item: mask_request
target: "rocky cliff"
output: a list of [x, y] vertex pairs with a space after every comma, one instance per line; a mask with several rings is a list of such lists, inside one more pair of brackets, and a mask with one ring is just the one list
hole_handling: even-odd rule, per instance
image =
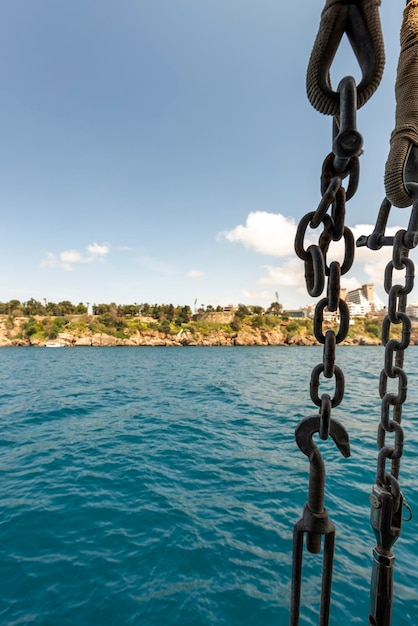
[[[205, 329], [204, 334], [196, 328], [183, 328], [175, 334], [149, 328], [135, 329], [131, 332], [125, 331], [121, 336], [110, 330], [106, 332], [98, 332], [82, 325], [73, 325], [71, 332], [66, 328], [54, 335], [54, 341], [64, 346], [265, 346], [318, 345], [315, 337], [303, 326], [290, 332], [285, 324], [280, 324], [273, 328], [255, 328], [250, 324], [243, 324], [239, 330], [235, 331], [228, 329]], [[2, 316], [0, 320], [0, 347], [13, 346], [44, 346], [46, 341], [45, 333], [28, 331], [28, 318]], [[375, 345], [380, 343], [379, 339], [362, 334], [352, 337], [348, 337], [344, 343], [351, 345]]]

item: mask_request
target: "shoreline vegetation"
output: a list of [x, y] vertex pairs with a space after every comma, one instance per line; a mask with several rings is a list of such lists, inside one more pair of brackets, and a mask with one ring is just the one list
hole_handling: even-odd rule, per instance
[[[87, 314], [88, 308], [81, 303], [76, 307], [67, 301], [51, 306], [38, 304], [41, 310], [34, 311], [34, 302], [23, 304], [12, 301], [14, 305], [0, 303], [0, 347], [27, 346], [42, 346], [52, 341], [61, 346], [281, 346], [303, 345], [308, 346], [320, 344], [314, 336], [312, 320], [307, 318], [290, 318], [277, 302], [265, 311], [261, 307], [240, 305], [232, 310], [201, 309], [193, 315], [189, 306], [157, 305], [131, 305], [123, 308], [115, 305], [92, 305], [93, 314]], [[347, 337], [341, 345], [380, 345], [382, 317], [352, 318]], [[413, 323], [411, 343], [418, 346], [418, 323]], [[323, 332], [329, 329], [338, 331], [338, 322], [329, 321], [323, 323]], [[401, 327], [392, 325], [392, 336], [398, 338]]]

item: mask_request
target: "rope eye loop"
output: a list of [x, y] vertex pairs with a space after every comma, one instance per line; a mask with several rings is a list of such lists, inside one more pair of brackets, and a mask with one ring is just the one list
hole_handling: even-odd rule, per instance
[[362, 72], [362, 78], [357, 88], [357, 104], [358, 108], [364, 105], [376, 90], [382, 77], [385, 61], [383, 40], [378, 10], [381, 0], [360, 0], [354, 1], [342, 0], [327, 0], [323, 10], [319, 30], [312, 51], [307, 72], [307, 93], [309, 101], [315, 109], [324, 114], [338, 116], [340, 108], [340, 94], [332, 89], [330, 77], [330, 69], [343, 35], [347, 35]]

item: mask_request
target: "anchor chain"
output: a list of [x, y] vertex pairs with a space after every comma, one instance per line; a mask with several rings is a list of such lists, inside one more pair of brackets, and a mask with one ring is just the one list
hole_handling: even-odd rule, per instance
[[[349, 312], [347, 304], [341, 296], [341, 277], [349, 271], [354, 261], [355, 243], [353, 233], [345, 224], [346, 203], [356, 194], [359, 178], [359, 161], [363, 140], [356, 126], [357, 109], [370, 97], [380, 81], [384, 60], [378, 11], [379, 1], [361, 0], [351, 1], [326, 0], [321, 26], [312, 52], [307, 75], [307, 93], [312, 105], [321, 112], [333, 115], [332, 151], [323, 162], [321, 178], [321, 199], [315, 211], [308, 213], [300, 220], [295, 237], [295, 252], [304, 261], [306, 286], [310, 296], [316, 298], [324, 295], [316, 305], [314, 316], [314, 334], [318, 342], [323, 345], [323, 360], [311, 371], [310, 386], [311, 401], [319, 408], [319, 414], [310, 416], [301, 421], [296, 430], [296, 441], [300, 450], [310, 458], [310, 475], [308, 499], [301, 518], [294, 526], [291, 605], [290, 610], [290, 626], [299, 626], [303, 541], [305, 532], [307, 551], [314, 553], [320, 552], [323, 535], [324, 539], [321, 598], [319, 626], [327, 626], [329, 618], [335, 529], [324, 506], [325, 465], [318, 449], [312, 441], [312, 435], [317, 432], [322, 440], [326, 440], [330, 434], [343, 456], [348, 457], [350, 453], [348, 435], [344, 427], [331, 417], [331, 411], [343, 401], [345, 381], [343, 372], [336, 364], [336, 346], [347, 337], [349, 326]], [[363, 77], [360, 85], [356, 85], [354, 78], [347, 76], [340, 81], [336, 92], [332, 91], [329, 76], [330, 67], [344, 32], [347, 35], [361, 67]], [[342, 241], [344, 248], [342, 262], [329, 259], [329, 250], [332, 243]], [[319, 393], [321, 375], [328, 379], [334, 378], [335, 384], [333, 396]], [[326, 326], [326, 309], [339, 322], [337, 333]], [[308, 245], [309, 230], [319, 231], [316, 243]], [[342, 184], [348, 178], [346, 189]]]
[[[373, 557], [369, 617], [369, 626], [390, 626], [392, 617], [394, 556], [391, 549], [401, 533], [403, 507], [409, 511], [411, 520], [412, 513], [402, 494], [398, 480], [404, 444], [404, 433], [401, 423], [403, 405], [407, 396], [407, 376], [404, 370], [404, 354], [410, 342], [411, 322], [407, 314], [407, 297], [414, 287], [414, 265], [408, 253], [418, 245], [418, 119], [411, 94], [415, 95], [418, 76], [417, 50], [418, 46], [418, 2], [407, 0], [401, 31], [401, 47], [396, 85], [396, 127], [391, 138], [391, 148], [386, 165], [385, 186], [387, 196], [381, 204], [373, 234], [358, 239], [357, 246], [365, 246], [377, 251], [383, 246], [392, 246], [392, 258], [385, 268], [384, 287], [388, 297], [387, 314], [382, 323], [382, 343], [385, 347], [384, 366], [380, 373], [379, 390], [381, 401], [381, 417], [377, 435], [378, 454], [376, 479], [371, 496], [371, 523], [376, 539]], [[406, 230], [400, 229], [393, 238], [384, 234], [393, 203], [398, 209], [412, 205], [409, 222]], [[394, 284], [394, 270], [404, 273], [404, 284]], [[388, 391], [388, 381], [392, 379], [397, 387], [394, 393]], [[400, 339], [393, 337], [395, 325], [400, 325]], [[389, 472], [386, 466], [390, 459], [391, 465]], [[386, 440], [392, 436], [391, 444]]]
[[[310, 457], [309, 496], [301, 518], [294, 527], [294, 542], [290, 625], [295, 626], [299, 624], [303, 536], [306, 532], [306, 547], [309, 552], [318, 553], [321, 549], [321, 539], [324, 535], [323, 567], [319, 625], [324, 626], [328, 625], [332, 574], [335, 529], [323, 504], [324, 497], [325, 467], [318, 449], [311, 444], [309, 450], [314, 450], [313, 460], [300, 440], [302, 430], [309, 428], [325, 441], [331, 435], [344, 457], [349, 455], [348, 435], [343, 426], [330, 417], [333, 409], [341, 404], [344, 395], [345, 381], [343, 371], [336, 364], [336, 346], [347, 337], [349, 326], [349, 312], [347, 304], [341, 297], [340, 278], [349, 271], [354, 261], [355, 240], [352, 232], [345, 224], [346, 201], [352, 197], [357, 189], [359, 174], [359, 161], [358, 156], [362, 146], [362, 138], [356, 127], [356, 87], [354, 79], [348, 76], [342, 79], [338, 88], [341, 100], [339, 122], [333, 121], [333, 151], [325, 158], [322, 169], [321, 182], [322, 197], [316, 210], [307, 214], [300, 220], [295, 237], [295, 252], [305, 262], [305, 277], [308, 294], [313, 297], [321, 297], [326, 287], [326, 296], [320, 299], [315, 308], [313, 329], [317, 341], [323, 345], [323, 360], [312, 369], [310, 380], [310, 398], [319, 409], [319, 414], [308, 417], [299, 424], [296, 430], [296, 440], [301, 450]], [[344, 252], [342, 262], [328, 260], [330, 243], [343, 240]], [[333, 396], [319, 393], [321, 375], [335, 381]], [[320, 227], [320, 233], [316, 244], [304, 246], [308, 228], [315, 229]], [[326, 328], [325, 310], [334, 314], [339, 321], [337, 332]], [[348, 177], [347, 192], [341, 183]]]
[[[414, 263], [409, 257], [410, 250], [416, 247], [418, 242], [418, 183], [408, 181], [409, 176], [418, 180], [418, 168], [405, 168], [405, 186], [413, 202], [411, 214], [407, 230], [400, 229], [393, 238], [385, 236], [385, 230], [392, 204], [385, 198], [381, 206], [374, 231], [367, 237], [363, 236], [357, 242], [358, 246], [366, 245], [375, 250], [385, 245], [392, 245], [392, 258], [386, 266], [384, 277], [384, 287], [388, 297], [387, 313], [382, 324], [382, 343], [385, 347], [384, 366], [380, 373], [379, 390], [381, 401], [381, 416], [377, 436], [378, 455], [376, 481], [370, 498], [371, 506], [371, 523], [376, 539], [377, 544], [373, 551], [373, 563], [370, 600], [369, 621], [370, 626], [390, 626], [392, 613], [394, 557], [391, 550], [401, 533], [403, 508], [411, 509], [405, 501], [398, 481], [404, 444], [404, 432], [401, 424], [403, 405], [407, 397], [407, 376], [404, 370], [404, 354], [410, 342], [411, 328], [411, 321], [406, 312], [408, 294], [414, 289]], [[404, 272], [404, 284], [394, 284], [394, 270]], [[388, 391], [388, 383], [391, 378], [397, 386], [395, 393]], [[394, 328], [400, 325], [400, 338], [392, 338]], [[391, 435], [394, 439], [390, 445], [387, 440]], [[392, 462], [389, 471], [386, 466], [388, 461]], [[411, 159], [418, 158], [418, 154], [411, 154]], [[414, 146], [411, 151], [418, 151]]]

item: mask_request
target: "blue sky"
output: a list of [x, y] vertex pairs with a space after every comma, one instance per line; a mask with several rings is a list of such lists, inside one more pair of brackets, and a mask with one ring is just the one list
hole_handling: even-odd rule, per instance
[[[331, 148], [331, 120], [312, 109], [305, 95], [305, 73], [323, 5], [320, 1], [285, 2], [276, 0], [3, 0], [0, 24], [0, 173], [0, 202], [2, 217], [0, 240], [0, 301], [34, 299], [51, 301], [190, 304], [271, 304], [277, 292], [286, 309], [312, 302], [304, 287], [303, 264], [292, 251], [295, 222], [318, 205], [321, 164]], [[364, 138], [359, 191], [347, 205], [347, 222], [358, 234], [368, 234], [375, 217], [384, 195], [383, 174], [394, 117], [394, 87], [404, 0], [382, 0], [381, 15], [387, 59], [383, 80], [377, 93], [358, 113], [358, 127]], [[362, 249], [345, 285], [350, 288], [372, 281], [383, 300], [383, 269], [388, 252], [370, 253]], [[346, 74], [360, 75], [350, 46], [342, 45], [331, 71], [334, 85]], [[410, 209], [393, 209], [392, 226], [406, 227]]]

